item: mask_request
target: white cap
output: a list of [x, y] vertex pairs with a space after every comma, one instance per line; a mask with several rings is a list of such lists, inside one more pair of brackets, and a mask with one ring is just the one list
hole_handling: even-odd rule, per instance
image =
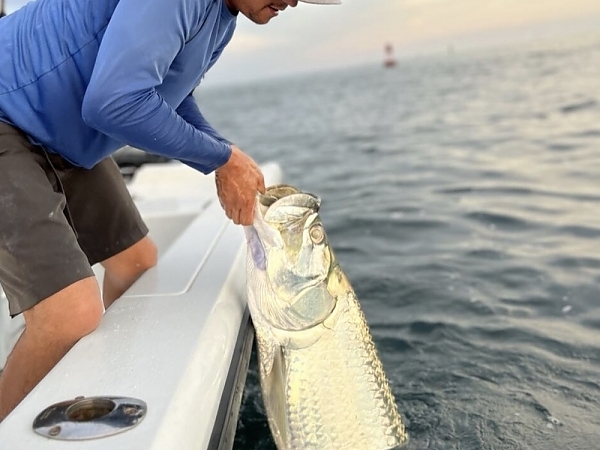
[[319, 4], [341, 4], [341, 0], [299, 0], [306, 3]]

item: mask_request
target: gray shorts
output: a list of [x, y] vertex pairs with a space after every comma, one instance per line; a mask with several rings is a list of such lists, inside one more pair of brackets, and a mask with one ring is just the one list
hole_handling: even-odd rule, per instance
[[25, 135], [17, 129], [0, 122], [0, 283], [8, 299], [11, 316], [15, 316], [77, 281], [93, 275], [91, 265], [105, 260], [123, 251], [142, 239], [148, 231], [128, 191], [118, 168], [111, 158], [105, 159], [89, 170], [75, 166], [56, 154], [45, 152], [43, 148], [31, 144]]

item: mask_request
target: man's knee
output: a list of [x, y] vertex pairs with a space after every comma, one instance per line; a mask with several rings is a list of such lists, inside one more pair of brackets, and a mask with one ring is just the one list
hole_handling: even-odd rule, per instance
[[63, 320], [60, 326], [65, 330], [65, 335], [69, 336], [73, 339], [77, 340], [97, 329], [100, 323], [104, 313], [104, 308], [100, 294], [92, 301], [80, 302], [77, 308], [69, 312], [62, 313]]
[[118, 254], [102, 262], [105, 272], [103, 285], [104, 303], [107, 308], [118, 298], [146, 271], [156, 265], [157, 261], [157, 248], [150, 238], [145, 237], [132, 246]]
[[147, 270], [156, 266], [158, 259], [158, 250], [155, 244], [152, 240], [148, 238], [144, 238], [142, 247], [139, 252], [139, 258], [137, 263], [141, 270], [145, 272]]
[[93, 331], [99, 326], [104, 310], [97, 281], [93, 276], [72, 284], [59, 292], [47, 298], [23, 313], [26, 324], [26, 329], [28, 333], [34, 332], [45, 336], [45, 338], [56, 342], [73, 343]]
[[140, 275], [157, 264], [158, 254], [157, 248], [153, 241], [148, 237], [144, 237], [143, 239], [122, 252], [110, 258], [102, 263], [106, 271], [119, 278], [128, 278], [132, 276], [136, 277]]

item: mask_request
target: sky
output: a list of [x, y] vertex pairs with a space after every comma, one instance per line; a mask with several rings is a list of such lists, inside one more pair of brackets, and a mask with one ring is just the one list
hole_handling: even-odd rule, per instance
[[316, 5], [301, 3], [295, 8], [289, 8], [266, 25], [259, 26], [242, 17], [238, 18], [238, 26], [234, 38], [215, 67], [205, 80], [212, 83], [241, 81], [245, 79], [273, 77], [286, 74], [381, 62], [384, 56], [383, 49], [386, 42], [393, 44], [397, 58], [432, 52], [446, 52], [450, 44], [457, 50], [486, 45], [498, 45], [513, 40], [543, 38], [556, 35], [596, 30], [600, 30], [600, 0], [342, 0], [342, 5]]
[[[322, 70], [381, 62], [383, 58], [383, 47], [388, 42], [392, 44], [397, 58], [444, 51], [451, 45], [456, 51], [475, 47], [528, 39], [545, 38], [558, 35], [600, 30], [600, 0], [342, 0], [342, 5], [316, 5], [301, 3], [295, 8], [289, 8], [265, 25], [257, 25], [240, 15], [235, 36], [220, 59], [204, 80], [205, 84], [237, 83], [251, 80], [276, 77], [294, 73]], [[6, 0], [7, 12], [13, 11], [26, 2], [22, 0]]]

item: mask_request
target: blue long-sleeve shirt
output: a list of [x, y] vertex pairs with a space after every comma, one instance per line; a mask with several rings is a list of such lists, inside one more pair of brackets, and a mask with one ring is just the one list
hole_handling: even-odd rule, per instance
[[28, 134], [31, 139], [79, 166], [89, 168], [127, 143], [150, 152], [181, 160], [206, 174], [226, 163], [231, 153], [230, 145], [203, 118], [191, 94], [209, 68], [213, 65], [233, 35], [236, 19], [222, 0], [38, 0], [3, 18], [0, 27], [0, 120], [13, 124]]

